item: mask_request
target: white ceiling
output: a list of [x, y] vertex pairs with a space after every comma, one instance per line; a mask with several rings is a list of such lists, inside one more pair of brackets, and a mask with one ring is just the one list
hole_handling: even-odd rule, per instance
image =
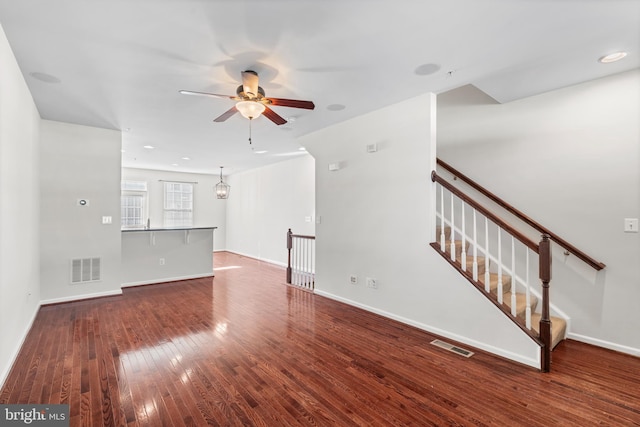
[[[640, 0], [254, 0], [0, 0], [0, 21], [43, 119], [123, 130], [123, 166], [216, 174], [222, 164], [228, 174], [300, 155], [296, 137], [425, 92], [439, 93], [471, 83], [503, 103], [557, 88], [640, 67]], [[211, 120], [233, 106], [232, 100], [179, 95], [181, 89], [233, 95], [240, 82], [240, 72], [249, 69], [257, 71], [267, 96], [314, 101], [316, 109], [312, 111], [273, 106], [274, 111], [295, 121], [278, 127], [262, 116], [253, 122], [253, 145], [248, 144], [249, 122], [238, 114], [222, 124]], [[597, 61], [602, 55], [623, 49], [630, 54], [620, 62], [604, 65]]]

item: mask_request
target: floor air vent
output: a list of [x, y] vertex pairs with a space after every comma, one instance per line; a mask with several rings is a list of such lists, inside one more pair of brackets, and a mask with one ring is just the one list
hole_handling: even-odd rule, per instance
[[81, 259], [71, 259], [71, 283], [74, 284], [97, 281], [101, 280], [101, 258], [85, 258]]
[[443, 341], [436, 339], [431, 342], [431, 344], [444, 349], [460, 355], [468, 358], [472, 356], [474, 353], [470, 351], [464, 349], [453, 345]]

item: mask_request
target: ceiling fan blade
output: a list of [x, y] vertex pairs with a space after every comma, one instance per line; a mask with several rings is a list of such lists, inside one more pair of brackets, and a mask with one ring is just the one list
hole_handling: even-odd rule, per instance
[[218, 98], [235, 99], [236, 97], [234, 96], [217, 94], [202, 92], [184, 90], [180, 90], [179, 93], [187, 95], [204, 96]]
[[236, 113], [238, 112], [238, 111], [234, 105], [233, 107], [228, 110], [224, 113], [213, 120], [215, 122], [223, 122], [225, 121]]
[[242, 72], [242, 80], [243, 90], [248, 96], [252, 97], [256, 97], [258, 94], [258, 89], [259, 85], [258, 82], [259, 78], [256, 72], [251, 70], [247, 70]]
[[281, 125], [287, 123], [287, 120], [286, 120], [282, 117], [276, 113], [267, 106], [265, 106], [265, 110], [262, 114], [270, 120], [277, 125]]
[[310, 101], [297, 100], [277, 98], [273, 98], [269, 97], [268, 100], [270, 101], [271, 105], [306, 109], [313, 110], [315, 107], [314, 103]]

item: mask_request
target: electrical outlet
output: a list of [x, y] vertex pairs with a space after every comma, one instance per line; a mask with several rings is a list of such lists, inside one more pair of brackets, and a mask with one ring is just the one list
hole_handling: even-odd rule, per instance
[[377, 280], [374, 278], [368, 278], [366, 279], [367, 287], [374, 289], [377, 289], [378, 287]]
[[165, 258], [160, 258], [159, 261], [159, 265], [165, 265]]
[[355, 275], [351, 275], [349, 281], [350, 279], [350, 284], [354, 285], [357, 284], [358, 280], [357, 276]]

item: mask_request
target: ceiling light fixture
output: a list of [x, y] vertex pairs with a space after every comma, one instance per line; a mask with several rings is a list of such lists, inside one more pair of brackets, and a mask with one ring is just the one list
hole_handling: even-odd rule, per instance
[[240, 112], [242, 116], [250, 120], [258, 117], [264, 112], [266, 107], [261, 103], [254, 101], [241, 101], [236, 104], [236, 109]]
[[604, 56], [599, 59], [599, 62], [604, 63], [610, 63], [618, 61], [622, 59], [627, 56], [627, 52], [623, 51], [618, 51], [620, 52], [615, 52]]
[[229, 195], [230, 191], [230, 185], [227, 184], [223, 182], [222, 172], [223, 166], [220, 166], [220, 181], [215, 187], [216, 191], [216, 195], [218, 199], [227, 199]]

